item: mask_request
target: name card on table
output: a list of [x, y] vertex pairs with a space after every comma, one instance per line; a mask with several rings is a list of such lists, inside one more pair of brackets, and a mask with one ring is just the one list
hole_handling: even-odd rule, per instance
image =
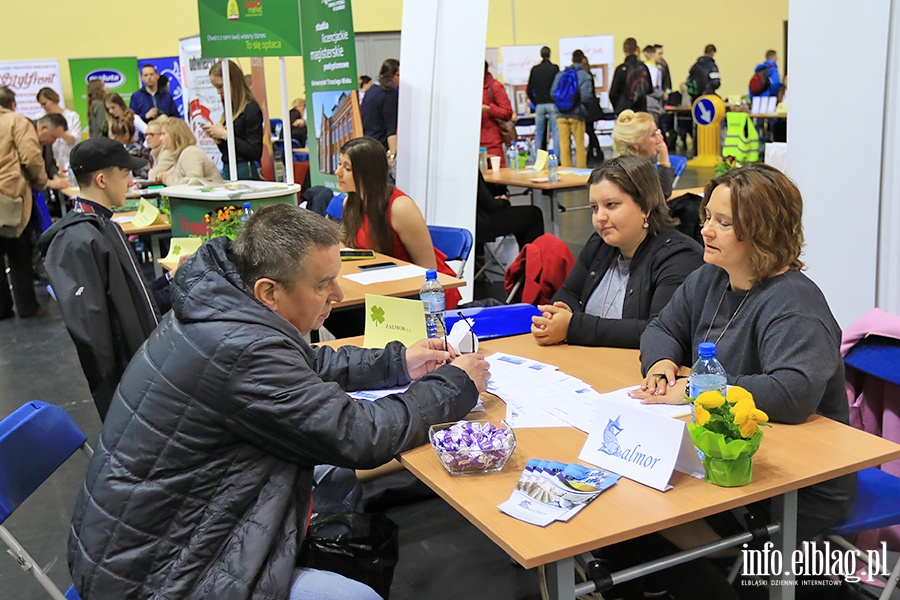
[[657, 415], [638, 407], [616, 402], [598, 402], [596, 416], [588, 438], [579, 456], [580, 459], [622, 475], [637, 482], [662, 491], [670, 489], [669, 481], [674, 469], [700, 478], [704, 476], [703, 466], [690, 438], [684, 422], [664, 416]]
[[165, 218], [160, 212], [158, 208], [148, 201], [141, 199], [137, 213], [131, 221], [132, 225], [138, 228], [143, 228], [158, 223], [165, 223]]
[[369, 294], [365, 295], [365, 325], [364, 346], [370, 348], [383, 348], [390, 342], [396, 340], [400, 341], [408, 347], [427, 336], [425, 324], [424, 305], [420, 300], [415, 300]]

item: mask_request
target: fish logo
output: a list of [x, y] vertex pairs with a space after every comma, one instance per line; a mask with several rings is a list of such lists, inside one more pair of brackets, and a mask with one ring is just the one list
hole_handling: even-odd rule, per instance
[[610, 419], [603, 433], [603, 443], [599, 449], [599, 451], [606, 453], [612, 456], [620, 456], [622, 451], [617, 437], [623, 430], [619, 423], [620, 415], [614, 419]]

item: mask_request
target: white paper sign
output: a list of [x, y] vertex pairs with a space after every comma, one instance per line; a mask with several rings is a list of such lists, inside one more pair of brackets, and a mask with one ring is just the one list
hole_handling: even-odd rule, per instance
[[505, 85], [516, 85], [527, 84], [532, 68], [541, 63], [542, 59], [540, 53], [542, 46], [536, 45], [532, 46], [506, 46], [500, 48], [502, 78]]
[[[614, 39], [612, 35], [593, 36], [564, 38], [559, 39], [559, 57], [558, 63], [561, 69], [570, 65], [573, 52], [580, 48], [588, 59], [591, 66], [595, 81], [595, 88], [608, 90], [612, 80], [613, 71], [617, 63], [614, 46]], [[624, 62], [624, 54], [620, 54], [618, 62]], [[603, 79], [604, 73], [603, 65], [605, 65], [605, 80]]]
[[601, 402], [597, 404], [597, 411], [593, 427], [579, 457], [582, 460], [607, 469], [650, 487], [663, 491], [670, 489], [669, 481], [673, 471], [677, 470], [698, 477], [703, 477], [702, 463], [692, 443], [684, 422], [655, 414], [626, 404]]
[[36, 94], [42, 87], [48, 87], [57, 92], [60, 97], [60, 105], [64, 107], [63, 92], [61, 82], [59, 62], [55, 59], [7, 62], [0, 62], [0, 85], [9, 87], [16, 95], [16, 111], [31, 119], [36, 119], [45, 113], [37, 101]]

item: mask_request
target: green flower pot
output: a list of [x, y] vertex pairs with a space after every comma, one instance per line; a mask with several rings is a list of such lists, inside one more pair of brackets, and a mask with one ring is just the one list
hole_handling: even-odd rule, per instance
[[706, 481], [719, 486], [726, 487], [737, 487], [744, 486], [750, 483], [752, 479], [752, 456], [743, 458], [733, 459], [727, 459], [717, 458], [705, 455], [703, 460]]

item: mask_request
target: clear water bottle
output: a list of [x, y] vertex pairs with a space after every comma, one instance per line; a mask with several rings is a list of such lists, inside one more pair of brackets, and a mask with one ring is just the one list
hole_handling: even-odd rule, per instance
[[511, 143], [507, 149], [506, 155], [506, 159], [507, 167], [513, 170], [518, 170], [518, 150], [515, 143]]
[[70, 187], [78, 187], [78, 184], [74, 174], [69, 167], [63, 168], [61, 173], [62, 177], [68, 180]]
[[488, 169], [488, 155], [486, 147], [479, 147], [479, 168], [482, 173], [486, 173]]
[[445, 338], [444, 320], [445, 304], [445, 295], [444, 290], [437, 278], [437, 272], [429, 269], [426, 273], [426, 280], [420, 290], [420, 298], [424, 305], [425, 312], [427, 336], [430, 338]]
[[246, 224], [254, 213], [254, 212], [249, 201], [246, 201], [243, 203], [243, 207], [240, 221], [242, 226]]
[[551, 149], [548, 159], [547, 163], [548, 175], [548, 183], [555, 184], [559, 182], [559, 175], [558, 170], [559, 162], [555, 152]]
[[699, 358], [691, 370], [689, 382], [689, 397], [696, 398], [705, 391], [716, 390], [725, 396], [727, 388], [727, 378], [725, 370], [716, 357], [716, 344], [711, 342], [701, 342], [698, 348]]

